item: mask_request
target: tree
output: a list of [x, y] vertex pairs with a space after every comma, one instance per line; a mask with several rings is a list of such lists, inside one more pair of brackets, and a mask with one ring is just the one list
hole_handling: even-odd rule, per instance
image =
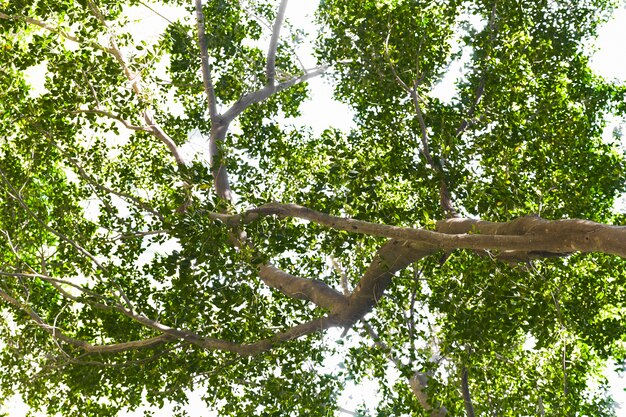
[[[541, 415], [615, 415], [602, 372], [607, 359], [625, 364], [626, 238], [625, 215], [613, 206], [626, 184], [625, 161], [617, 133], [611, 142], [602, 138], [606, 115], [626, 116], [626, 88], [592, 73], [586, 44], [617, 4], [609, 0], [321, 1], [317, 16], [320, 30], [314, 47], [319, 66], [302, 69], [296, 53], [303, 33], [283, 20], [288, 1], [162, 1], [187, 10], [186, 17], [171, 22], [156, 42], [136, 42], [124, 12], [131, 6], [156, 14], [151, 5], [136, 0], [22, 1], [4, 0], [0, 9], [1, 98], [0, 103], [0, 266], [2, 398], [19, 392], [31, 407], [63, 415], [110, 415], [145, 404], [185, 403], [188, 390], [206, 391], [205, 401], [225, 416], [272, 415], [337, 415], [338, 397], [347, 383], [372, 378], [380, 382], [378, 415]], [[356, 127], [347, 133], [330, 127], [320, 135], [292, 123], [309, 94], [306, 81], [324, 74], [332, 82], [337, 99], [352, 106]], [[450, 103], [437, 98], [432, 90], [462, 54], [466, 64]], [[34, 93], [27, 80], [34, 67], [45, 80], [45, 92]], [[325, 360], [335, 354], [346, 355], [342, 369], [327, 369]], [[183, 152], [190, 141], [203, 144], [200, 153]], [[339, 340], [325, 335], [333, 327], [344, 328]]]

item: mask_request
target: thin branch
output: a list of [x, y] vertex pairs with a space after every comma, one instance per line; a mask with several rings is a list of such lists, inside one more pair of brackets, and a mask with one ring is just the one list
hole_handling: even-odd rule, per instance
[[[431, 406], [426, 390], [430, 376], [421, 372], [415, 372], [413, 376], [409, 380], [409, 384], [416, 398], [420, 404], [425, 410], [430, 410], [430, 417], [443, 417], [448, 413], [445, 407], [441, 407], [436, 409]], [[396, 356], [391, 353], [391, 350], [387, 344], [383, 342], [377, 333], [369, 323], [364, 320], [363, 325], [374, 342], [377, 347], [384, 351], [387, 357], [395, 366], [400, 371], [403, 366], [401, 362]]]
[[124, 240], [144, 237], [147, 236], [162, 234], [170, 234], [171, 232], [172, 231], [166, 229], [162, 229], [160, 230], [154, 230], [134, 232], [129, 234], [121, 234], [113, 238], [113, 240]]
[[[408, 86], [399, 75], [389, 54], [389, 40], [391, 33], [389, 29], [385, 42], [384, 53], [392, 72], [393, 76], [400, 87], [409, 94], [413, 103], [420, 128], [420, 134], [422, 146], [422, 152], [427, 162], [433, 170], [441, 176], [440, 183], [440, 204], [445, 212], [451, 217], [457, 217], [458, 215], [452, 204], [449, 190], [444, 177], [445, 174], [442, 166], [434, 161], [430, 151], [429, 140], [428, 134], [423, 114], [420, 103], [420, 98], [417, 92], [417, 88], [423, 79], [423, 75], [417, 74], [412, 87]], [[417, 59], [417, 67], [419, 72], [419, 56]]]
[[186, 167], [185, 162], [180, 153], [175, 143], [171, 137], [167, 134], [165, 132], [155, 120], [151, 110], [148, 107], [144, 112], [144, 118], [149, 127], [148, 133], [149, 132], [159, 139], [166, 145], [170, 152], [174, 157], [176, 161], [178, 166], [182, 168]]
[[[110, 34], [109, 42], [111, 46], [105, 50], [114, 57], [122, 69], [126, 78], [130, 82], [131, 88], [142, 103], [147, 107], [143, 114], [144, 119], [148, 125], [147, 131], [164, 143], [174, 157], [180, 169], [184, 169], [186, 166], [185, 162], [181, 156], [174, 141], [167, 135], [155, 120], [140, 83], [141, 77], [140, 72], [133, 72], [128, 65], [122, 52], [118, 46], [114, 35]], [[96, 4], [89, 0], [87, 2], [89, 8], [104, 27], [108, 28], [108, 24]]]
[[[50, 32], [58, 35], [67, 40], [77, 43], [82, 43], [80, 39], [74, 36], [67, 33], [61, 28], [33, 18], [27, 16], [19, 15], [8, 15], [0, 11], [0, 19], [11, 20], [20, 20], [24, 22], [40, 27]], [[103, 51], [108, 51], [108, 49], [101, 45], [94, 42], [88, 42], [89, 45]]]
[[171, 340], [169, 336], [163, 335], [141, 340], [103, 345], [94, 345], [82, 340], [77, 339], [67, 336], [63, 331], [56, 327], [48, 324], [30, 307], [21, 303], [3, 290], [0, 289], [0, 297], [29, 316], [31, 320], [37, 324], [37, 326], [49, 334], [55, 339], [81, 349], [89, 353], [115, 353], [134, 349], [138, 349], [150, 347], [164, 343]]
[[92, 260], [92, 262], [102, 270], [106, 269], [97, 258], [75, 241], [64, 234], [54, 229], [40, 219], [30, 208], [19, 195], [19, 192], [8, 179], [3, 169], [0, 169], [0, 176], [9, 189], [8, 193], [29, 215], [31, 217], [45, 229], [62, 240], [68, 243], [75, 248], [78, 252]]
[[391, 349], [389, 347], [386, 343], [382, 341], [377, 333], [369, 323], [365, 320], [363, 320], [362, 324], [374, 342], [377, 347], [384, 351], [387, 357], [396, 367], [399, 371], [401, 369], [402, 365], [401, 361], [397, 357], [391, 353]]
[[144, 126], [140, 126], [134, 125], [128, 121], [124, 119], [119, 116], [107, 111], [98, 109], [80, 109], [75, 111], [71, 111], [70, 114], [95, 114], [107, 117], [118, 121], [122, 123], [127, 129], [135, 131], [143, 131], [150, 132], [150, 128]]
[[202, 73], [204, 87], [208, 105], [210, 118], [213, 123], [217, 122], [219, 117], [216, 104], [216, 97], [212, 81], [210, 64], [208, 54], [208, 44], [206, 39], [204, 21], [204, 15], [202, 9], [202, 0], [195, 0], [197, 34], [199, 43], [201, 57]]
[[[476, 97], [469, 110], [467, 116], [462, 120], [461, 124], [457, 129], [454, 136], [461, 136], [467, 129], [467, 128], [473, 124], [473, 119], [476, 109], [480, 102], [484, 93], [486, 85], [486, 69], [483, 73], [476, 91]], [[487, 28], [488, 27], [490, 31], [488, 47], [490, 48], [495, 38], [495, 21], [498, 1], [494, 1], [491, 12]], [[490, 60], [490, 55], [488, 52], [483, 61], [484, 63]]]
[[276, 69], [275, 68], [277, 48], [280, 35], [280, 31], [283, 23], [288, 0], [282, 0], [279, 7], [273, 27], [269, 46], [267, 56], [266, 72], [267, 84], [269, 86], [273, 86], [275, 82]]
[[[28, 214], [31, 217], [45, 229], [62, 240], [68, 243], [76, 249], [81, 254], [88, 258], [101, 270], [106, 273], [107, 269], [96, 257], [68, 236], [54, 229], [40, 219], [30, 208], [24, 201], [7, 177], [3, 170], [0, 168], [0, 175], [8, 188], [8, 193]], [[132, 308], [132, 303], [116, 280], [112, 278], [114, 284], [118, 290], [120, 297], [126, 302], [128, 306]]]
[[[338, 325], [337, 320], [329, 317], [324, 317], [294, 326], [282, 332], [277, 333], [270, 338], [247, 344], [238, 343], [212, 338], [206, 338], [187, 330], [175, 329], [136, 313], [118, 303], [114, 306], [108, 306], [100, 304], [95, 306], [117, 311], [145, 326], [163, 333], [159, 336], [144, 340], [97, 346], [91, 344], [87, 342], [66, 336], [63, 332], [48, 325], [29, 307], [24, 305], [6, 293], [0, 290], [0, 296], [16, 307], [24, 311], [43, 329], [61, 341], [82, 349], [88, 353], [112, 353], [127, 350], [153, 346], [176, 339], [183, 340], [206, 349], [221, 350], [236, 353], [245, 356], [252, 356], [268, 350], [281, 343], [314, 333], [319, 332]], [[85, 302], [64, 291], [64, 296], [76, 301]], [[32, 276], [48, 280], [50, 277], [34, 274], [30, 275], [22, 274], [24, 276]]]
[[88, 182], [90, 184], [96, 188], [107, 193], [115, 195], [123, 199], [131, 202], [138, 207], [154, 215], [162, 221], [164, 220], [163, 216], [157, 211], [136, 197], [123, 192], [114, 190], [109, 187], [104, 185], [97, 181], [89, 174], [85, 170], [80, 163], [73, 158], [52, 139], [48, 132], [47, 132], [42, 129], [36, 129], [41, 133], [49, 140], [51, 144], [56, 147], [70, 163], [76, 168], [78, 175]]
[[394, 64], [390, 57], [389, 52], [389, 42], [391, 31], [389, 30], [386, 37], [385, 42], [384, 53], [396, 81], [401, 87], [404, 90], [411, 95], [415, 91], [408, 86], [401, 78], [397, 72]]

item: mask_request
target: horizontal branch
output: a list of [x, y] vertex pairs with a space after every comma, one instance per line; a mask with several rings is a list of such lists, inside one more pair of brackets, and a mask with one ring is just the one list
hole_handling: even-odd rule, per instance
[[127, 129], [135, 131], [145, 131], [149, 132], [151, 128], [144, 126], [140, 126], [134, 125], [128, 121], [122, 118], [121, 117], [110, 112], [99, 109], [81, 109], [74, 111], [70, 112], [70, 114], [95, 114], [107, 117], [118, 121], [122, 123]]
[[57, 340], [81, 349], [87, 353], [115, 353], [135, 349], [139, 349], [152, 347], [169, 341], [173, 339], [167, 335], [161, 335], [145, 339], [126, 342], [100, 345], [94, 345], [88, 342], [68, 336], [58, 327], [47, 324], [33, 309], [14, 298], [4, 291], [0, 289], [0, 297], [16, 308], [27, 314], [32, 321], [40, 328]]
[[626, 227], [606, 225], [585, 220], [571, 219], [550, 221], [537, 217], [527, 216], [503, 223], [496, 223], [471, 219], [452, 218], [439, 222], [435, 231], [381, 224], [330, 215], [294, 204], [270, 203], [238, 215], [226, 215], [209, 212], [209, 216], [232, 225], [249, 222], [264, 216], [275, 215], [281, 218], [293, 217], [302, 219], [337, 230], [427, 244], [442, 250], [466, 249], [483, 250], [545, 252], [550, 253], [597, 252], [616, 255], [626, 258]]

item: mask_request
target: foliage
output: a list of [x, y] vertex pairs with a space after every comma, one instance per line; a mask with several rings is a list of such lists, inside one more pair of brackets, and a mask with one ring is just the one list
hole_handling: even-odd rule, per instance
[[[379, 385], [377, 410], [360, 409], [364, 415], [615, 415], [602, 371], [607, 359], [626, 363], [624, 228], [624, 215], [614, 208], [616, 198], [626, 190], [626, 161], [618, 137], [603, 139], [607, 115], [626, 116], [626, 87], [592, 73], [587, 45], [617, 4], [607, 0], [451, 0], [321, 1], [317, 13], [316, 68], [302, 68], [297, 55], [304, 33], [283, 20], [286, 2], [208, 0], [204, 4], [162, 0], [158, 6], [135, 0], [34, 1], [0, 0], [0, 145], [0, 312], [0, 399], [19, 393], [32, 409], [60, 415], [108, 416], [145, 405], [186, 404], [189, 391], [201, 391], [205, 402], [224, 416], [272, 415], [337, 416], [343, 389], [373, 378]], [[354, 111], [355, 128], [345, 132], [330, 126], [319, 135], [292, 123], [310, 94], [307, 80], [326, 74], [338, 99]], [[157, 37], [141, 40], [128, 11], [154, 15], [160, 6], [167, 28]], [[438, 99], [436, 87], [459, 59], [465, 64], [451, 100]], [[336, 341], [324, 331], [332, 327], [345, 327], [345, 335]], [[338, 355], [346, 355], [339, 368], [327, 365]], [[32, 86], [35, 79], [46, 80], [41, 92]]]

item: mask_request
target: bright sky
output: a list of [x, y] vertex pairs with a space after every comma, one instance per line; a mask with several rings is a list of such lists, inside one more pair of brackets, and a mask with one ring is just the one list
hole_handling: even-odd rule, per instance
[[[599, 32], [599, 50], [593, 55], [592, 66], [595, 71], [607, 78], [626, 81], [626, 56], [624, 45], [626, 38], [626, 8], [621, 8], [615, 15]], [[313, 125], [317, 133], [330, 125], [345, 130], [352, 125], [349, 108], [332, 100], [332, 92], [325, 80], [317, 78], [311, 81], [312, 100], [303, 106], [303, 118], [299, 123]], [[312, 14], [318, 2], [312, 1], [292, 1], [288, 8], [288, 17], [296, 26], [312, 31]], [[166, 22], [162, 18], [140, 7], [136, 13], [143, 18], [143, 22], [137, 26], [137, 34], [149, 38], [165, 26]], [[340, 401], [342, 405], [348, 409], [352, 409], [364, 400], [372, 399], [372, 390], [359, 387], [345, 394]], [[608, 368], [607, 375], [611, 382], [613, 397], [626, 408], [626, 382]], [[437, 94], [443, 98], [450, 95], [450, 89], [459, 73], [460, 65], [452, 65], [450, 76], [443, 80]], [[21, 417], [26, 415], [26, 408], [18, 398], [14, 398], [4, 409], [0, 407], [0, 412], [5, 411], [12, 417]], [[208, 415], [198, 393], [192, 395], [191, 401], [187, 408], [192, 415]], [[301, 59], [308, 68], [316, 64], [306, 51], [302, 51]], [[124, 415], [135, 417], [142, 416], [144, 412], [135, 412]], [[171, 19], [173, 10], [168, 10], [163, 13]], [[612, 121], [612, 125], [606, 131], [610, 132], [617, 121]], [[168, 413], [167, 407], [158, 414]], [[144, 30], [149, 27], [150, 33]], [[329, 333], [328, 338], [334, 337]]]

